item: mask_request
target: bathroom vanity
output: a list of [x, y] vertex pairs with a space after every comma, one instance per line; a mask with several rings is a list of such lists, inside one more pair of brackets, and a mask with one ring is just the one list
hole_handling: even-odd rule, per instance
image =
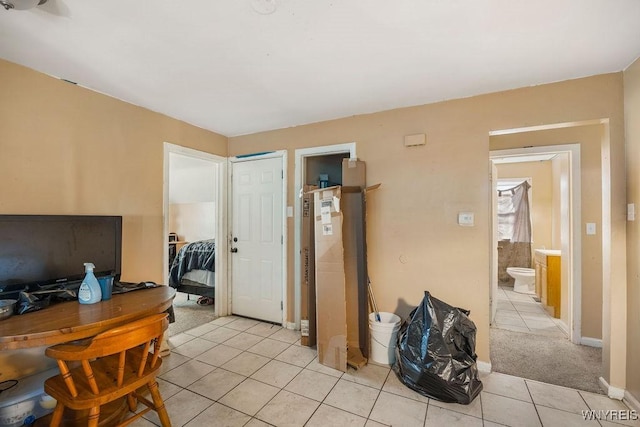
[[534, 258], [536, 274], [535, 285], [535, 290], [537, 295], [540, 299], [543, 306], [553, 318], [560, 318], [561, 314], [561, 250], [556, 250], [536, 249]]

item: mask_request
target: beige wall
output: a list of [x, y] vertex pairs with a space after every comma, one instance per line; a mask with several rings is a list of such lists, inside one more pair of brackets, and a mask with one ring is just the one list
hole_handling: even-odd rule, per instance
[[197, 203], [177, 203], [169, 205], [169, 228], [170, 232], [175, 232], [178, 236], [180, 241], [193, 242], [203, 240], [214, 239], [216, 235], [216, 206], [215, 202], [201, 202]]
[[[496, 150], [534, 146], [547, 146], [571, 144], [576, 143], [580, 145], [580, 185], [582, 194], [580, 198], [581, 226], [581, 249], [582, 267], [581, 271], [582, 293], [582, 336], [592, 338], [602, 338], [603, 271], [602, 254], [603, 231], [602, 212], [602, 179], [601, 152], [603, 125], [595, 124], [512, 134], [490, 137], [490, 148]], [[559, 183], [555, 183], [554, 192], [556, 200], [553, 204], [558, 207], [553, 211], [552, 244], [554, 249], [560, 249], [560, 208]], [[597, 235], [586, 235], [585, 226], [587, 222], [596, 223]], [[567, 313], [565, 300], [561, 312]]]
[[551, 161], [542, 161], [540, 162], [525, 162], [506, 164], [497, 164], [498, 178], [531, 178], [531, 199], [530, 203], [531, 209], [532, 235], [532, 256], [535, 249], [554, 249], [552, 245], [552, 225], [553, 197]]
[[163, 233], [163, 142], [168, 142], [223, 156], [227, 156], [227, 138], [168, 117], [62, 81], [0, 59], [0, 169], [4, 173], [0, 185], [0, 214], [106, 214], [123, 216], [123, 279], [130, 281], [154, 280], [160, 283], [163, 279], [162, 260], [165, 240]]
[[624, 95], [626, 135], [627, 183], [627, 202], [636, 204], [636, 220], [627, 222], [627, 245], [628, 255], [627, 272], [628, 276], [627, 325], [627, 360], [632, 362], [628, 364], [627, 377], [627, 390], [634, 396], [636, 400], [640, 400], [640, 366], [637, 362], [640, 351], [640, 341], [639, 337], [640, 325], [640, 230], [638, 223], [640, 219], [640, 66], [640, 60], [637, 61], [624, 72]]
[[[294, 176], [294, 149], [356, 141], [358, 157], [367, 162], [367, 183], [382, 183], [381, 188], [368, 197], [368, 233], [369, 271], [380, 309], [406, 315], [409, 307], [419, 304], [425, 290], [448, 302], [471, 310], [471, 317], [478, 327], [477, 350], [480, 360], [489, 361], [489, 132], [494, 130], [608, 118], [611, 124], [608, 136], [611, 144], [613, 168], [610, 230], [617, 233], [625, 229], [620, 217], [624, 203], [624, 176], [618, 173], [624, 164], [622, 75], [617, 73], [427, 105], [347, 118], [251, 135], [229, 138], [229, 154], [234, 155], [281, 149], [289, 150], [288, 175]], [[614, 268], [609, 278], [616, 290], [627, 281], [616, 272], [624, 268], [625, 238], [611, 247]], [[288, 297], [293, 300], [293, 219], [289, 219]], [[416, 133], [427, 133], [427, 146], [408, 148], [403, 146], [403, 136]], [[459, 211], [474, 211], [476, 227], [461, 227], [455, 222]], [[616, 384], [624, 383], [624, 358], [620, 367], [605, 370], [605, 378], [613, 377]], [[288, 204], [295, 204], [293, 179], [289, 179]], [[289, 307], [288, 318], [293, 321], [293, 307]]]

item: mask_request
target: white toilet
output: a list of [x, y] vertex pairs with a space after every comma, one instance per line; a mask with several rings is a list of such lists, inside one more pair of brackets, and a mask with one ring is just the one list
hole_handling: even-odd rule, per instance
[[535, 269], [528, 268], [514, 267], [508, 267], [506, 270], [508, 275], [515, 279], [514, 287], [514, 291], [519, 293], [530, 294], [535, 294]]

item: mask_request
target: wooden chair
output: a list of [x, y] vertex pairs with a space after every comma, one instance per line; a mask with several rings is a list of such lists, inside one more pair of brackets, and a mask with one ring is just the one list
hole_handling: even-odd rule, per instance
[[[49, 357], [56, 359], [60, 370], [60, 374], [46, 380], [44, 387], [46, 393], [58, 400], [50, 424], [54, 427], [60, 425], [65, 407], [76, 411], [89, 410], [88, 423], [90, 427], [98, 426], [101, 405], [126, 397], [128, 408], [131, 412], [136, 412], [138, 400], [148, 407], [123, 421], [117, 426], [126, 426], [152, 409], [156, 411], [163, 427], [169, 427], [171, 423], [155, 378], [161, 365], [159, 354], [163, 335], [168, 326], [167, 313], [147, 317], [124, 326], [114, 328], [85, 341], [58, 345], [47, 348], [45, 354]], [[137, 390], [146, 385], [150, 393], [153, 403], [141, 395]]]

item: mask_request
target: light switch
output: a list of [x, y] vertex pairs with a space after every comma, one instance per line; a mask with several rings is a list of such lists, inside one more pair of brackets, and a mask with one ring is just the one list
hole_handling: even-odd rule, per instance
[[473, 226], [474, 224], [474, 213], [472, 212], [460, 212], [458, 215], [458, 224], [462, 226]]
[[589, 235], [595, 235], [596, 233], [596, 224], [594, 223], [586, 223], [586, 234]]
[[294, 215], [293, 206], [287, 206], [287, 217], [293, 217]]
[[633, 203], [629, 203], [627, 206], [627, 220], [630, 221], [635, 221], [635, 204]]

